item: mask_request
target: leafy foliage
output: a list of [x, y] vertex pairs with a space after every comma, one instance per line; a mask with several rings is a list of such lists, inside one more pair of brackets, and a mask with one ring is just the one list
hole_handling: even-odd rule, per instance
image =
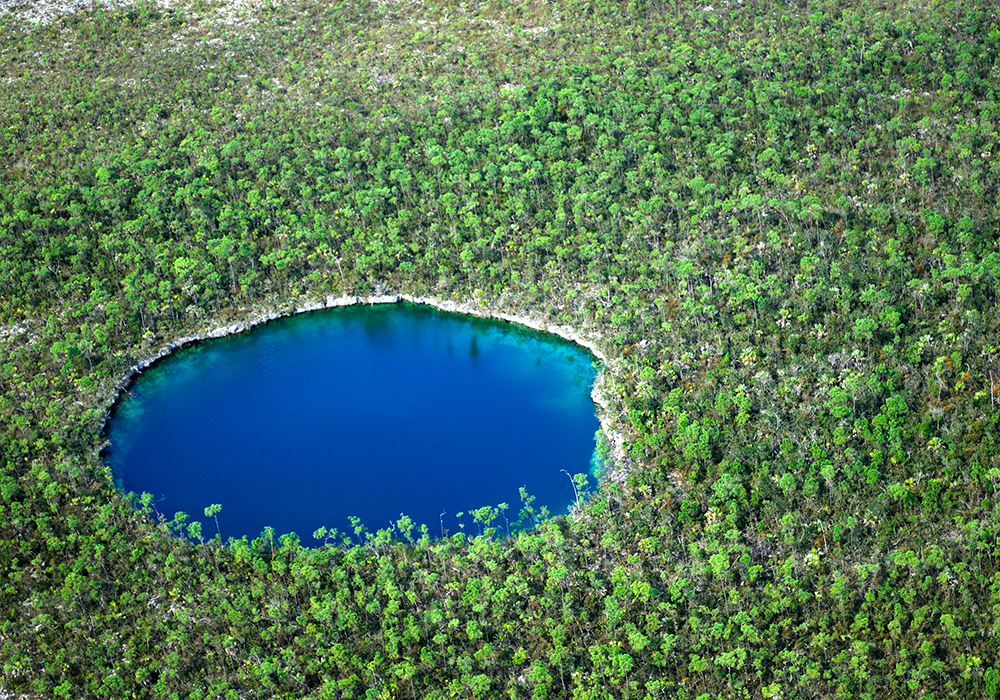
[[[231, 4], [206, 1], [89, 8], [36, 27], [0, 17], [0, 606], [2, 686], [47, 697], [738, 697], [990, 697], [1000, 685], [995, 651], [1000, 594], [997, 436], [1000, 141], [1000, 25], [995, 9], [966, 3], [830, 2], [655, 3], [584, 0], [518, 4], [495, 2]], [[272, 532], [225, 544], [211, 537], [218, 506], [205, 508], [206, 524], [157, 512], [151, 497], [118, 495], [98, 457], [102, 416], [127, 369], [177, 337], [327, 295], [374, 291], [429, 294], [574, 324], [599, 338], [609, 359], [610, 412], [629, 449], [626, 477], [589, 496], [577, 513], [501, 538], [497, 507], [471, 510], [477, 528], [435, 541], [401, 521], [392, 531], [317, 534], [325, 546], [304, 548], [296, 535]]]

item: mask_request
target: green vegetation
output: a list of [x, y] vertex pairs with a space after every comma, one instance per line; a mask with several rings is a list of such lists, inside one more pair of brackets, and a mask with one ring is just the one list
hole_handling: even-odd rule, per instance
[[[996, 697], [1000, 686], [1000, 459], [997, 455], [1000, 256], [1000, 19], [990, 3], [885, 0], [696, 2], [586, 0], [398, 3], [321, 1], [232, 5], [214, 1], [88, 9], [36, 27], [0, 17], [0, 687], [46, 697], [946, 698]], [[157, 514], [151, 498], [118, 496], [97, 456], [103, 412], [128, 367], [182, 335], [329, 293], [425, 293], [548, 317], [599, 336], [610, 359], [609, 399], [631, 459], [626, 478], [591, 494], [580, 517], [552, 519], [502, 540], [491, 509], [476, 512], [479, 529], [434, 542], [406, 525], [358, 538], [319, 531], [327, 546], [312, 549], [273, 531], [225, 546], [211, 538], [217, 507], [206, 508], [203, 542], [176, 537], [189, 523]]]

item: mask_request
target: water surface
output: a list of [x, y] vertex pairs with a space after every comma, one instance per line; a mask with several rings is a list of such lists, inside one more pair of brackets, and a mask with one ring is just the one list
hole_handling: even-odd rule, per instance
[[[106, 431], [110, 446], [105, 454], [120, 489], [154, 494], [156, 510], [171, 519], [178, 510], [205, 522], [205, 536], [215, 535], [215, 522], [204, 518], [204, 507], [220, 502], [219, 524], [223, 538], [259, 535], [265, 526], [296, 534], [308, 545], [319, 526], [351, 532], [349, 516], [358, 516], [370, 531], [391, 526], [404, 512], [434, 536], [460, 531], [457, 513], [506, 502], [512, 523], [521, 507], [520, 486], [554, 513], [565, 513], [575, 497], [567, 474], [590, 472], [598, 424], [590, 394], [596, 372], [591, 354], [575, 344], [519, 326], [441, 312], [421, 305], [395, 304], [325, 310], [272, 321], [240, 335], [198, 343], [177, 351], [147, 368], [113, 408]], [[467, 533], [479, 531], [470, 514], [463, 517]]]

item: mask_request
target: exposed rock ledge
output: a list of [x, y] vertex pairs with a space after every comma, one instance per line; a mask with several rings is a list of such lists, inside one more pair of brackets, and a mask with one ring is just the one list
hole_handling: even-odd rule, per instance
[[610, 459], [603, 479], [620, 483], [624, 478], [629, 462], [622, 435], [613, 428], [609, 411], [610, 404], [604, 392], [607, 375], [608, 360], [595, 341], [569, 325], [551, 324], [536, 317], [508, 313], [470, 303], [404, 294], [364, 296], [327, 296], [323, 301], [309, 301], [293, 307], [264, 313], [243, 321], [216, 327], [202, 333], [176, 339], [160, 349], [157, 353], [140, 361], [119, 381], [112, 394], [108, 408], [129, 385], [135, 376], [152, 363], [185, 345], [202, 340], [224, 337], [242, 332], [262, 323], [300, 313], [325, 309], [361, 305], [388, 304], [406, 302], [431, 306], [439, 310], [514, 323], [542, 332], [551, 333], [587, 349], [602, 362], [603, 366], [595, 381], [591, 397], [598, 409], [597, 414]]

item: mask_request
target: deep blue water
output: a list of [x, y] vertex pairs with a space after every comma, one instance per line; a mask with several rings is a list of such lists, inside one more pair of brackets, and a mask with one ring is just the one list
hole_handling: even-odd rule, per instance
[[201, 342], [177, 351], [144, 370], [112, 410], [106, 431], [110, 446], [104, 453], [120, 489], [154, 494], [156, 510], [170, 519], [180, 510], [203, 522], [206, 539], [216, 534], [215, 522], [204, 517], [204, 508], [216, 502], [223, 506], [218, 518], [223, 539], [258, 536], [266, 526], [298, 534], [304, 544], [315, 544], [311, 534], [321, 526], [353, 533], [348, 516], [358, 516], [370, 532], [391, 526], [404, 512], [417, 524], [426, 523], [432, 537], [441, 536], [441, 516], [450, 535], [460, 530], [456, 514], [464, 510], [465, 532], [479, 532], [469, 511], [508, 502], [507, 519], [515, 521], [521, 508], [520, 486], [536, 497], [533, 507], [547, 506], [554, 514], [565, 513], [575, 497], [568, 474], [591, 473], [597, 423], [590, 393], [596, 372], [592, 355], [577, 345], [518, 326], [440, 312], [425, 306], [394, 304], [324, 310], [273, 321], [239, 335]]

